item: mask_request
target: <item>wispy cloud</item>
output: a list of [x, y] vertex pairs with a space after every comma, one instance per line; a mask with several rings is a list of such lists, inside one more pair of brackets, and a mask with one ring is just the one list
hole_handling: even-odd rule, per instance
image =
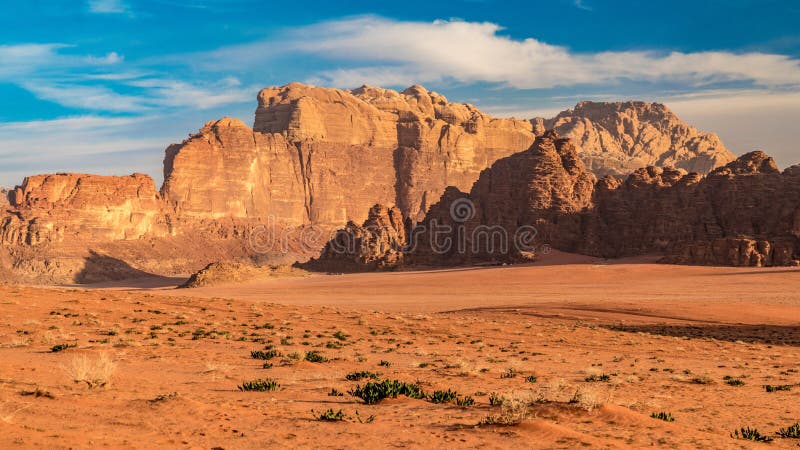
[[580, 9], [588, 11], [592, 11], [593, 9], [592, 7], [587, 5], [585, 0], [574, 0], [574, 6]]
[[126, 2], [122, 0], [88, 0], [87, 4], [89, 12], [97, 14], [122, 14], [130, 12], [130, 8]]
[[594, 53], [582, 53], [531, 38], [520, 40], [501, 35], [502, 28], [497, 24], [459, 21], [407, 22], [372, 16], [367, 16], [317, 24], [289, 34], [287, 42], [280, 43], [288, 50], [313, 55], [346, 67], [321, 71], [313, 81], [339, 86], [355, 86], [363, 83], [404, 84], [450, 80], [465, 83], [488, 82], [519, 89], [531, 89], [616, 83], [624, 80], [683, 83], [688, 86], [700, 87], [729, 82], [748, 82], [758, 86], [800, 84], [800, 61], [785, 55], [760, 53], [737, 53], [721, 51], [692, 52], [628, 51], [610, 51]]

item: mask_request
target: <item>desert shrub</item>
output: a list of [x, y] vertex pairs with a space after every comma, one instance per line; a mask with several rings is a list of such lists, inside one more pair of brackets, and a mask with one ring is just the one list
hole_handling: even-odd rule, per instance
[[76, 383], [86, 383], [89, 388], [104, 387], [108, 385], [116, 368], [116, 365], [107, 354], [101, 353], [95, 360], [86, 355], [81, 355], [77, 356], [64, 368], [70, 378]]
[[333, 334], [333, 337], [341, 341], [345, 341], [350, 336], [348, 335], [347, 335], [340, 330]]
[[489, 394], [489, 400], [490, 406], [501, 406], [503, 403], [503, 399], [500, 395], [495, 392], [493, 392]]
[[390, 362], [385, 360], [381, 360], [378, 365], [381, 366], [386, 367], [390, 367], [391, 365], [391, 363]]
[[474, 405], [475, 401], [474, 401], [473, 397], [466, 395], [468, 396], [458, 397], [456, 400], [456, 404], [463, 407], [470, 406]]
[[328, 341], [325, 346], [330, 349], [339, 349], [343, 348], [343, 344], [341, 342], [337, 341]]
[[517, 376], [517, 374], [516, 370], [512, 368], [508, 368], [505, 372], [500, 375], [501, 380], [502, 379], [506, 379], [513, 378]]
[[437, 390], [430, 394], [428, 398], [430, 402], [435, 403], [447, 403], [454, 400], [458, 397], [458, 393], [449, 389], [445, 390]]
[[593, 375], [587, 376], [584, 380], [587, 382], [608, 382], [612, 379], [611, 378], [610, 376], [606, 374], [597, 375], [591, 374]]
[[59, 343], [51, 347], [50, 351], [54, 353], [63, 351], [67, 349], [76, 347], [76, 344]]
[[781, 391], [789, 391], [792, 389], [793, 385], [765, 385], [765, 390], [766, 392], [771, 393]]
[[48, 391], [40, 389], [38, 386], [33, 390], [24, 390], [20, 392], [20, 395], [25, 396], [32, 396], [36, 398], [46, 398], [53, 399], [56, 397]]
[[800, 423], [796, 423], [786, 428], [781, 428], [777, 433], [780, 437], [785, 438], [791, 438], [800, 439]]
[[362, 418], [359, 414], [357, 410], [356, 412], [356, 417], [359, 422], [359, 423], [366, 424], [372, 423], [375, 419], [375, 415], [369, 415], [368, 417], [364, 418]]
[[650, 417], [668, 422], [674, 422], [675, 420], [671, 413], [667, 412], [661, 412], [655, 413], [651, 413]]
[[269, 369], [273, 367], [273, 363], [269, 362], [264, 362], [262, 366], [263, 369]]
[[400, 395], [418, 399], [427, 397], [419, 384], [403, 382], [396, 380], [385, 380], [378, 382], [368, 382], [363, 387], [359, 385], [347, 392], [353, 396], [362, 399], [364, 403], [370, 405], [375, 404], [386, 398], [395, 398]]
[[379, 373], [368, 371], [360, 371], [354, 372], [349, 373], [345, 376], [346, 380], [351, 381], [359, 381], [363, 379], [377, 379], [380, 377]]
[[525, 380], [530, 383], [536, 383], [537, 381], [537, 377], [533, 375], [526, 377]]
[[520, 424], [524, 420], [530, 417], [530, 412], [529, 408], [530, 402], [528, 398], [517, 396], [512, 396], [511, 398], [503, 400], [501, 412], [496, 415], [487, 416], [479, 422], [479, 425], [491, 425], [512, 426]]
[[769, 442], [773, 440], [773, 438], [762, 435], [757, 429], [748, 427], [742, 427], [738, 430], [735, 430], [730, 436], [734, 438], [759, 442]]
[[317, 413], [312, 410], [312, 413], [318, 421], [326, 421], [330, 422], [341, 421], [345, 420], [346, 416], [341, 410], [334, 412], [333, 408], [329, 408], [329, 409], [321, 413]]
[[327, 394], [328, 396], [339, 397], [344, 395], [343, 393], [334, 388], [332, 388], [330, 392]]
[[710, 377], [704, 376], [697, 376], [699, 377], [694, 377], [691, 381], [692, 383], [697, 384], [705, 385], [714, 383], [713, 382], [713, 381]]
[[328, 360], [325, 356], [320, 353], [316, 351], [310, 351], [305, 354], [305, 360], [314, 363], [320, 363], [327, 362]]
[[250, 353], [251, 358], [255, 359], [268, 360], [281, 355], [277, 350], [271, 349], [267, 350], [252, 350]]
[[237, 387], [241, 391], [256, 391], [260, 392], [267, 391], [274, 391], [279, 388], [279, 384], [275, 380], [269, 378], [265, 379], [258, 379], [251, 381], [245, 382]]
[[745, 383], [743, 380], [736, 378], [730, 378], [725, 381], [727, 385], [739, 387], [745, 385]]

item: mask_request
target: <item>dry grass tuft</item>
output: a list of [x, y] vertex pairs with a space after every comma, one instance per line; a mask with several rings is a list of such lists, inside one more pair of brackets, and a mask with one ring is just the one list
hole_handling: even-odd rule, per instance
[[86, 383], [89, 388], [102, 387], [108, 387], [116, 368], [116, 364], [106, 353], [100, 353], [96, 358], [92, 358], [88, 355], [81, 355], [75, 356], [72, 360], [64, 369], [68, 376], [76, 383]]

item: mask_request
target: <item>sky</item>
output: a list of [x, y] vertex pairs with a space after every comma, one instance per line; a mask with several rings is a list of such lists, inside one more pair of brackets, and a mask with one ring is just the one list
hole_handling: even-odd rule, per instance
[[206, 121], [232, 115], [252, 124], [258, 89], [297, 81], [340, 88], [353, 88], [367, 84], [399, 89], [418, 83], [443, 94], [451, 101], [469, 102], [498, 117], [550, 117], [582, 100], [619, 101], [631, 99], [662, 102], [699, 130], [716, 132], [735, 154], [763, 148], [783, 167], [799, 162], [800, 78], [800, 7], [799, 1], [751, 0], [659, 1], [586, 0], [322, 1], [208, 0], [0, 0], [4, 13], [0, 18], [0, 187], [20, 184], [25, 175], [63, 171], [121, 175], [137, 172], [151, 174], [160, 184], [164, 149], [201, 128]]

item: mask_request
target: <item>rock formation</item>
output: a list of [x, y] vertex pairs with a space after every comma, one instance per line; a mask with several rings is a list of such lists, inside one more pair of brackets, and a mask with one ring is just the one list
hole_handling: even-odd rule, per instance
[[[70, 174], [28, 176], [21, 185], [0, 197], [0, 277], [42, 282], [94, 281], [132, 276], [194, 272], [212, 261], [227, 259], [285, 262], [289, 257], [304, 260], [318, 252], [326, 240], [315, 239], [346, 224], [358, 247], [348, 254], [324, 256], [366, 267], [393, 267], [410, 255], [399, 248], [417, 245], [427, 238], [407, 234], [414, 223], [446, 224], [463, 231], [486, 233], [463, 243], [476, 249], [459, 255], [436, 252], [412, 255], [412, 262], [431, 264], [493, 260], [489, 243], [497, 227], [509, 231], [522, 224], [537, 228], [536, 240], [562, 248], [594, 254], [619, 255], [672, 251], [686, 262], [718, 261], [736, 263], [750, 256], [726, 257], [736, 247], [739, 255], [768, 254], [763, 265], [791, 260], [794, 250], [772, 238], [789, 220], [787, 213], [764, 224], [755, 218], [751, 229], [729, 225], [725, 220], [748, 220], [734, 203], [771, 198], [760, 186], [762, 176], [777, 196], [787, 188], [790, 176], [771, 173], [764, 167], [731, 166], [702, 182], [673, 174], [673, 169], [643, 169], [626, 182], [607, 178], [594, 187], [592, 173], [628, 172], [646, 164], [670, 165], [704, 173], [732, 159], [717, 138], [683, 124], [662, 105], [631, 102], [616, 104], [583, 103], [551, 120], [498, 119], [415, 85], [401, 92], [366, 86], [349, 91], [294, 84], [261, 90], [253, 128], [236, 119], [226, 118], [210, 122], [183, 142], [166, 148], [163, 185], [158, 192], [150, 178], [139, 174], [123, 177]], [[696, 223], [653, 224], [644, 236], [658, 236], [657, 245], [627, 237], [640, 233], [634, 224], [649, 221], [636, 206], [650, 198], [672, 208], [693, 201], [718, 209], [701, 214], [710, 230], [720, 226], [723, 232], [699, 234]], [[453, 212], [462, 210], [466, 200], [475, 217], [454, 222]], [[543, 130], [552, 126], [576, 140], [578, 147]], [[658, 190], [666, 186], [687, 196], [676, 199]], [[528, 246], [508, 257], [515, 260], [530, 257]], [[682, 185], [696, 183], [709, 187], [699, 193]], [[682, 210], [699, 218], [701, 206]], [[607, 228], [622, 231], [600, 238]], [[728, 184], [744, 191], [728, 193]], [[461, 209], [450, 209], [461, 198]], [[602, 220], [591, 211], [604, 211]], [[755, 239], [724, 242], [718, 239]]]
[[[546, 131], [528, 150], [499, 160], [482, 173], [469, 194], [450, 187], [417, 226], [407, 231], [410, 243], [404, 258], [392, 257], [397, 265], [404, 261], [424, 265], [456, 265], [490, 261], [509, 262], [524, 260], [546, 245], [560, 250], [610, 258], [643, 255], [664, 255], [664, 262], [691, 264], [754, 266], [800, 265], [800, 166], [794, 166], [781, 173], [772, 159], [762, 152], [751, 152], [705, 176], [673, 168], [648, 167], [636, 170], [624, 180], [609, 175], [598, 181], [585, 170], [573, 145], [552, 131]], [[370, 251], [369, 259], [380, 259], [380, 255]]]
[[387, 207], [379, 204], [373, 206], [369, 211], [368, 217], [361, 226], [350, 222], [341, 230], [324, 247], [319, 258], [311, 261], [303, 266], [315, 270], [324, 270], [337, 272], [359, 270], [377, 270], [399, 266], [402, 262], [408, 242], [406, 231], [410, 223], [404, 220], [401, 211], [395, 207]]
[[663, 104], [628, 101], [612, 103], [583, 101], [577, 104], [574, 109], [564, 111], [549, 120], [533, 119], [535, 129], [553, 129], [561, 135], [572, 140], [579, 150], [580, 155], [588, 169], [599, 176], [610, 174], [627, 175], [636, 169], [648, 166], [669, 166], [704, 174], [733, 160], [734, 156], [724, 146], [716, 134], [701, 132], [683, 122]]
[[442, 96], [415, 85], [401, 93], [367, 86], [351, 91], [315, 87], [294, 83], [278, 88], [263, 89], [259, 94], [254, 130], [237, 120], [227, 119], [210, 123], [182, 144], [169, 146], [165, 160], [165, 183], [161, 193], [181, 214], [197, 218], [213, 219], [224, 216], [256, 218], [271, 215], [279, 222], [292, 225], [340, 226], [350, 220], [361, 222], [370, 206], [376, 203], [396, 205], [408, 216], [420, 217], [448, 184], [468, 188], [477, 178], [480, 171], [498, 158], [527, 148], [533, 140], [530, 122], [512, 119], [493, 119], [469, 105], [450, 103]]
[[121, 177], [60, 173], [52, 175], [42, 175], [27, 177], [22, 184], [9, 193], [8, 197], [13, 213], [5, 216], [0, 223], [0, 243], [14, 245], [35, 245], [43, 243], [53, 243], [91, 241], [109, 241], [141, 238], [147, 235], [167, 235], [170, 231], [162, 207], [162, 203], [151, 177], [140, 174]]

